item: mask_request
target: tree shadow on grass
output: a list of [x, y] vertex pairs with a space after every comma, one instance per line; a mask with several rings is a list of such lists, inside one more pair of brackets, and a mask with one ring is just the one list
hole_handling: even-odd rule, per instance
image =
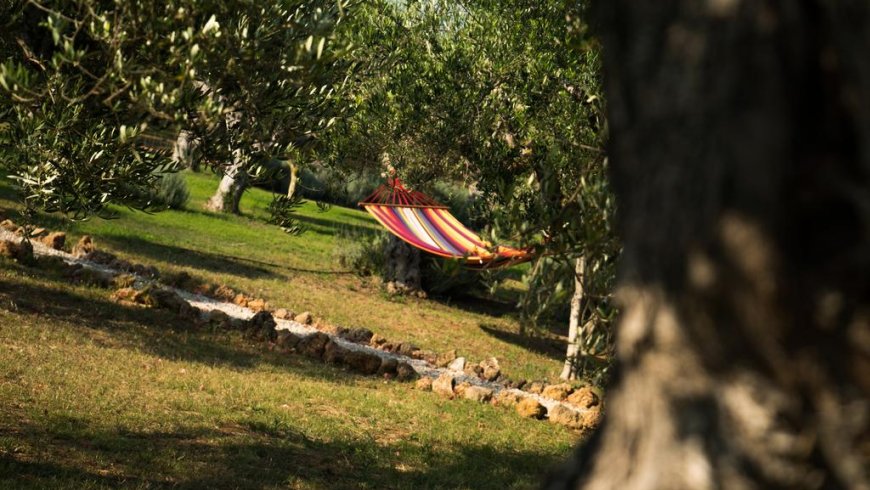
[[282, 268], [282, 265], [265, 262], [259, 262], [245, 258], [194, 250], [177, 246], [157, 243], [136, 236], [108, 234], [98, 237], [119, 249], [131, 254], [168, 262], [178, 265], [202, 269], [221, 274], [231, 274], [252, 279], [280, 277], [278, 273], [268, 268]]
[[[242, 340], [240, 333], [230, 332], [207, 326], [198, 327], [192, 320], [183, 319], [165, 310], [121, 305], [106, 299], [98, 299], [82, 295], [60, 281], [53, 281], [57, 288], [20, 281], [13, 281], [0, 277], [0, 308], [39, 318], [43, 322], [63, 322], [87, 329], [107, 333], [108, 337], [96, 336], [95, 342], [147, 353], [169, 360], [178, 360], [199, 363], [209, 366], [222, 365], [240, 369], [250, 369], [265, 364], [291, 370], [296, 374], [311, 378], [317, 378], [338, 384], [353, 384], [356, 376], [336, 368], [326, 368], [318, 362], [296, 355], [288, 355], [266, 350], [265, 344]], [[27, 270], [30, 274], [51, 280], [39, 271]]]
[[481, 324], [480, 329], [487, 334], [504, 342], [519, 346], [525, 349], [548, 357], [555, 360], [564, 360], [565, 350], [564, 342], [557, 339], [538, 336], [525, 335], [515, 332], [507, 331], [494, 325], [488, 324]]
[[558, 461], [554, 455], [527, 451], [505, 451], [482, 445], [453, 446], [448, 449], [430, 448], [418, 442], [377, 443], [373, 438], [315, 439], [277, 419], [273, 422], [257, 421], [242, 413], [234, 420], [170, 431], [149, 431], [99, 427], [82, 418], [74, 419], [48, 416], [0, 427], [0, 437], [18, 440], [19, 451], [0, 455], [0, 483], [13, 488], [41, 488], [48, 484], [70, 488], [91, 485], [115, 488], [123, 486], [193, 489], [210, 488], [266, 488], [290, 486], [338, 489], [363, 488], [501, 488], [535, 487], [547, 469]]
[[513, 304], [489, 298], [482, 298], [477, 296], [467, 295], [441, 296], [434, 295], [429, 297], [429, 300], [442, 304], [449, 307], [473, 313], [486, 315], [495, 318], [499, 318], [516, 316], [517, 310]]

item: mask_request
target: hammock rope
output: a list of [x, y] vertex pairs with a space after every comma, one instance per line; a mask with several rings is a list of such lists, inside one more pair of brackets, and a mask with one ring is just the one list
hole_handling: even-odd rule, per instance
[[520, 249], [504, 246], [493, 246], [463, 225], [450, 213], [449, 208], [423, 193], [406, 189], [397, 178], [392, 180], [380, 186], [368, 197], [358, 204], [368, 212], [389, 231], [407, 243], [428, 253], [438, 256], [462, 261], [465, 266], [475, 268], [492, 268], [508, 266], [528, 261], [534, 258], [530, 249]]

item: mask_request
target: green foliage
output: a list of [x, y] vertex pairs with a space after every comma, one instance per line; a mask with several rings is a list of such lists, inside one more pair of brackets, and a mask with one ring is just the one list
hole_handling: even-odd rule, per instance
[[221, 166], [230, 161], [242, 161], [256, 174], [257, 163], [293, 153], [302, 141], [315, 141], [316, 132], [331, 125], [328, 116], [335, 71], [330, 68], [342, 49], [331, 34], [347, 7], [341, 0], [286, 0], [261, 4], [244, 1], [181, 0], [112, 2], [47, 0], [40, 2], [4, 2], [0, 7], [0, 56], [0, 166], [19, 183], [22, 197], [29, 206], [65, 213], [77, 219], [105, 212], [109, 203], [121, 203], [138, 208], [148, 208], [161, 173], [174, 170], [163, 135], [176, 134], [179, 128], [189, 128], [207, 165]]
[[277, 225], [285, 232], [292, 235], [298, 235], [304, 231], [304, 227], [300, 222], [295, 214], [296, 210], [305, 202], [298, 195], [290, 196], [275, 194], [271, 202], [268, 207], [268, 211], [270, 216], [268, 223]]
[[382, 276], [385, 271], [385, 258], [384, 249], [390, 237], [387, 232], [379, 231], [363, 231], [342, 226], [337, 233], [333, 256], [340, 265], [361, 276]]
[[[387, 160], [409, 184], [445, 199], [433, 181], [457, 182], [463, 188], [475, 188], [469, 214], [476, 229], [487, 223], [486, 238], [493, 242], [534, 246], [545, 260], [532, 266], [524, 279], [529, 291], [518, 306], [533, 326], [542, 318], [563, 315], [573, 288], [573, 268], [568, 265], [578, 256], [585, 257], [588, 265], [583, 321], [594, 321], [606, 328], [611, 309], [608, 296], [619, 248], [612, 226], [614, 205], [607, 179], [607, 160], [603, 149], [607, 131], [601, 92], [599, 45], [587, 34], [587, 2], [505, 0], [437, 1], [386, 3], [357, 16], [354, 42], [362, 47], [354, 53], [361, 76], [349, 90], [356, 105], [352, 113], [337, 123], [332, 151], [334, 162], [377, 169]], [[465, 206], [452, 201], [459, 215]], [[609, 313], [596, 314], [600, 306]]]
[[427, 256], [421, 263], [422, 275], [422, 287], [429, 295], [447, 297], [460, 297], [478, 294], [484, 294], [491, 288], [494, 274], [490, 272], [471, 270], [465, 267], [458, 261]]
[[179, 210], [184, 208], [189, 201], [190, 195], [185, 178], [179, 173], [165, 173], [160, 175], [159, 184], [155, 197], [155, 201], [171, 209]]

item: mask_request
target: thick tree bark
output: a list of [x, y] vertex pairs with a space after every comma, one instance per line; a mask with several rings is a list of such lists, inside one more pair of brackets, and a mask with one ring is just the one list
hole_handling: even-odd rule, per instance
[[396, 237], [391, 235], [385, 250], [385, 258], [386, 268], [384, 280], [390, 293], [405, 294], [422, 294], [420, 263], [421, 259], [419, 250], [413, 247]]
[[870, 3], [854, 1], [671, 0], [665, 1], [603, 0], [599, 3], [611, 135], [610, 156], [624, 242], [620, 293], [623, 312], [616, 334], [617, 371], [602, 425], [577, 452], [576, 458], [551, 480], [550, 488], [618, 489], [870, 488], [867, 471], [870, 451], [870, 213]]
[[584, 294], [585, 257], [578, 257], [575, 261], [575, 287], [570, 304], [569, 327], [568, 342], [565, 363], [559, 378], [566, 380], [573, 380], [578, 378], [579, 374], [579, 361], [585, 353], [583, 350], [584, 340], [581, 330], [582, 303]]
[[206, 209], [215, 212], [219, 212], [239, 214], [240, 212], [239, 205], [242, 195], [249, 185], [249, 178], [245, 168], [245, 163], [241, 159], [237, 159], [234, 163], [226, 168], [218, 188], [213, 196], [209, 200], [206, 205]]

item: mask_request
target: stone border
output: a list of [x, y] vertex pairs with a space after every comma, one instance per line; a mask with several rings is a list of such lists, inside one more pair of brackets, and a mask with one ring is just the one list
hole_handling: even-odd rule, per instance
[[[84, 268], [106, 276], [105, 287], [118, 286], [116, 278], [123, 276], [133, 279], [113, 295], [116, 299], [172, 309], [179, 313], [186, 312], [202, 321], [223, 317], [242, 329], [266, 329], [266, 333], [256, 333], [259, 339], [269, 341], [280, 350], [302, 352], [325, 362], [342, 363], [364, 374], [379, 374], [406, 380], [420, 377], [416, 385], [418, 389], [429, 390], [449, 398], [463, 398], [479, 402], [515, 408], [521, 416], [538, 419], [546, 419], [574, 430], [585, 430], [594, 427], [600, 419], [602, 404], [597, 395], [588, 388], [582, 388], [572, 395], [573, 388], [566, 384], [548, 386], [539, 394], [508, 387], [498, 381], [486, 381], [476, 376], [470, 376], [465, 371], [436, 366], [427, 361], [387, 351], [348, 340], [339, 336], [293, 320], [275, 318], [270, 311], [258, 311], [230, 302], [160, 284], [152, 277], [145, 277], [129, 270], [117, 270], [106, 265], [81, 258], [33, 239], [33, 255], [58, 257], [70, 266]], [[0, 242], [22, 243], [23, 238], [8, 229], [0, 228]], [[163, 294], [159, 295], [153, 292], [168, 293], [182, 300], [181, 304]], [[575, 398], [576, 403], [566, 403], [561, 400]], [[149, 289], [155, 298], [145, 298]], [[414, 369], [411, 374], [403, 365]], [[559, 399], [545, 395], [556, 394]]]

